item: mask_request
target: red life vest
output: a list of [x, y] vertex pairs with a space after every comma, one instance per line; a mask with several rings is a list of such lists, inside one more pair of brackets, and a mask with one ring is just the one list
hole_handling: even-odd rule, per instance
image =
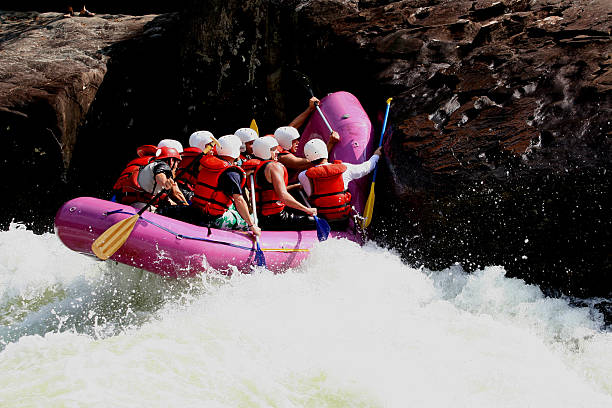
[[192, 203], [206, 214], [214, 216], [219, 216], [225, 213], [229, 208], [233, 202], [232, 198], [218, 188], [218, 184], [219, 178], [223, 172], [230, 168], [239, 169], [241, 176], [241, 188], [244, 187], [246, 176], [244, 172], [241, 168], [230, 163], [215, 156], [207, 155], [200, 160], [201, 169], [198, 175], [193, 198]]
[[[274, 160], [265, 160], [260, 162], [256, 168], [254, 176], [257, 208], [258, 212], [265, 216], [277, 214], [281, 212], [285, 208], [285, 204], [280, 199], [276, 193], [272, 184], [265, 179], [265, 167]], [[285, 166], [283, 166], [284, 174], [284, 181], [286, 187], [288, 184], [288, 174]], [[260, 177], [264, 180], [267, 182], [262, 186], [259, 182]]]
[[140, 172], [145, 166], [149, 164], [154, 157], [152, 156], [143, 156], [130, 161], [120, 175], [113, 187], [118, 202], [124, 204], [129, 205], [138, 202], [149, 202], [153, 197], [153, 195], [142, 188], [138, 182], [138, 176]]
[[320, 216], [328, 220], [337, 220], [346, 219], [350, 212], [351, 194], [345, 189], [342, 175], [347, 168], [341, 161], [334, 161], [334, 164], [316, 166], [309, 169], [305, 173], [311, 181], [313, 189], [311, 196], [311, 204], [316, 207]]
[[261, 161], [261, 160], [253, 158], [254, 159], [244, 160], [241, 166], [245, 172], [255, 171], [258, 166], [260, 165]]
[[194, 191], [199, 171], [199, 163], [204, 154], [201, 149], [194, 147], [185, 148], [181, 155], [182, 159], [178, 166], [177, 174], [182, 174], [176, 181], [183, 187], [191, 191]]
[[157, 150], [157, 146], [151, 145], [143, 145], [137, 148], [137, 155], [140, 157], [154, 156]]

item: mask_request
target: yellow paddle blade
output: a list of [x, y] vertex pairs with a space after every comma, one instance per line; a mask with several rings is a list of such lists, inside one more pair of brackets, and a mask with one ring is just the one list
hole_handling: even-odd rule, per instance
[[258, 127], [256, 123], [255, 119], [252, 119], [250, 126], [250, 128], [256, 131], [258, 136], [259, 136], [259, 132]]
[[214, 136], [210, 135], [213, 142], [216, 146], [220, 146], [219, 142], [218, 141]]
[[366, 228], [370, 225], [372, 218], [373, 211], [375, 198], [375, 182], [372, 182], [370, 193], [366, 203], [364, 211], [364, 216], [363, 214], [364, 219], [362, 223], [362, 228]]
[[131, 217], [118, 222], [110, 227], [93, 242], [91, 249], [98, 258], [105, 260], [112, 256], [125, 242], [131, 233], [140, 216], [136, 214]]

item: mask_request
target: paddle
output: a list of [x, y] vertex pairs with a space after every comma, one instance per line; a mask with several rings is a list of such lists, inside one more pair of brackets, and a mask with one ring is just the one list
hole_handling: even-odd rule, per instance
[[250, 126], [250, 128], [256, 131], [258, 136], [259, 136], [259, 132], [258, 127], [256, 123], [255, 119], [252, 119]]
[[[94, 253], [99, 259], [104, 260], [109, 258], [123, 245], [130, 235], [140, 217], [160, 196], [169, 191], [164, 189], [155, 196], [136, 214], [128, 218], [118, 222], [110, 227], [93, 242], [91, 248]], [[175, 178], [176, 179], [180, 178], [188, 169], [187, 166], [180, 171]], [[213, 136], [213, 141], [217, 144], [219, 143]]]
[[[375, 182], [377, 171], [377, 165], [374, 170], [370, 192], [369, 196], [366, 203], [363, 216], [362, 227], [363, 229], [367, 228], [370, 224], [372, 219], [375, 197]], [[382, 129], [379, 145], [379, 147], [382, 146], [384, 134], [386, 129], [388, 115], [392, 98], [389, 98], [386, 102], [387, 106]]]
[[160, 197], [169, 190], [164, 190], [161, 191], [142, 208], [137, 214], [116, 223], [110, 227], [93, 242], [91, 248], [95, 255], [102, 260], [106, 260], [112, 256], [126, 241], [134, 228], [136, 223], [142, 214]]
[[[317, 216], [313, 216], [316, 223], [317, 235], [319, 241], [323, 241], [327, 240], [331, 230], [331, 228], [326, 220], [318, 217]], [[309, 208], [312, 208], [307, 199], [303, 191], [299, 190], [300, 193], [304, 201]]]
[[[255, 236], [256, 242], [256, 252], [254, 258], [257, 266], [261, 266], [266, 267], [266, 262], [264, 254], [260, 246], [259, 237]], [[251, 197], [253, 213], [254, 224], [258, 227], [258, 221], [256, 209], [255, 188], [253, 174], [250, 174], [251, 193]]]
[[[311, 96], [312, 97], [314, 97], [314, 93], [311, 87], [309, 78], [305, 75], [294, 69], [294, 73], [300, 78], [301, 78], [303, 86], [305, 87]], [[319, 102], [315, 102], [315, 106], [320, 115], [331, 134], [333, 130], [325, 116], [319, 106]]]

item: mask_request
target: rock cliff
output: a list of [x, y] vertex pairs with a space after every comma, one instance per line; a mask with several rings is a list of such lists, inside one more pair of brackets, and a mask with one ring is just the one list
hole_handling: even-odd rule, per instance
[[91, 19], [62, 19], [56, 14], [20, 14], [27, 22], [2, 13], [0, 44], [0, 137], [16, 152], [6, 168], [32, 167], [45, 170], [32, 178], [18, 179], [10, 186], [18, 198], [12, 213], [22, 216], [32, 195], [65, 198], [70, 195], [102, 194], [138, 145], [170, 136], [185, 141], [190, 131], [205, 128], [224, 135], [256, 118], [263, 128], [271, 130], [303, 109], [307, 96], [291, 72], [296, 68], [310, 75], [318, 95], [343, 89], [357, 94], [379, 129], [385, 98], [394, 97], [385, 144], [386, 160], [380, 170], [372, 237], [399, 250], [410, 263], [438, 269], [456, 262], [471, 270], [489, 264], [503, 264], [509, 274], [539, 284], [553, 293], [606, 296], [610, 294], [610, 142], [612, 110], [612, 4], [607, 0], [401, 1], [369, 0], [270, 1], [266, 0], [187, 2], [184, 12], [156, 17], [98, 16]]

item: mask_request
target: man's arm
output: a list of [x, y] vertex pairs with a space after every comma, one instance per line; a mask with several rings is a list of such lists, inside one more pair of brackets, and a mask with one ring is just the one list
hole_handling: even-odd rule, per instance
[[267, 179], [269, 177], [276, 193], [284, 204], [292, 208], [303, 211], [309, 215], [317, 215], [317, 211], [316, 208], [309, 208], [303, 205], [293, 198], [288, 192], [285, 185], [283, 175], [284, 172], [278, 163], [273, 163], [268, 165], [265, 170]]
[[282, 164], [289, 169], [298, 170], [304, 170], [311, 167], [311, 163], [305, 158], [297, 158], [293, 153], [288, 153], [278, 157], [278, 161]]
[[305, 121], [316, 108], [315, 103], [319, 104], [319, 100], [317, 98], [313, 96], [309, 101], [309, 105], [307, 109], [296, 117], [288, 126], [291, 126], [297, 129], [302, 126]]
[[170, 192], [173, 197], [174, 197], [185, 205], [189, 204], [177, 184], [177, 183], [172, 180], [172, 187]]
[[347, 181], [358, 179], [368, 174], [373, 171], [380, 157], [381, 153], [381, 147], [378, 147], [371, 158], [367, 161], [358, 165], [346, 163], [344, 163], [347, 167], [347, 173], [349, 180]]
[[260, 228], [254, 224], [254, 223], [249, 212], [247, 204], [242, 195], [238, 194], [233, 194], [232, 197], [236, 208], [240, 215], [246, 222], [252, 232], [256, 236], [260, 236], [261, 232]]

